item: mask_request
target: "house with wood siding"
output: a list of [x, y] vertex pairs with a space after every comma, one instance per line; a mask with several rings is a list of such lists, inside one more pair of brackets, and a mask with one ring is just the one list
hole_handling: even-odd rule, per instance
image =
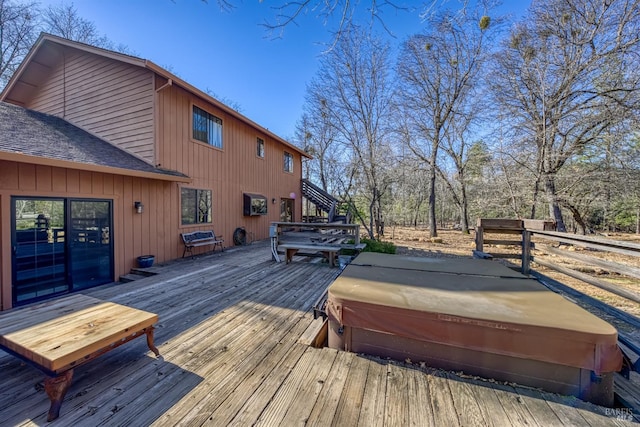
[[[137, 257], [152, 254], [158, 263], [183, 256], [181, 233], [211, 229], [224, 238], [227, 245], [233, 245], [233, 232], [241, 227], [259, 239], [267, 238], [271, 221], [301, 221], [301, 164], [307, 153], [164, 69], [147, 60], [63, 39], [43, 33], [0, 95], [0, 224], [2, 269], [0, 275], [0, 310], [96, 285], [112, 282], [135, 266]], [[212, 248], [195, 249], [201, 253]]]

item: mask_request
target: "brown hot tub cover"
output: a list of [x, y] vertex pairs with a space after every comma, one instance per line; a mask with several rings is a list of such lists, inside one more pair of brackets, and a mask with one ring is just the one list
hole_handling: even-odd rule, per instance
[[[466, 349], [483, 354], [493, 354], [585, 369], [599, 374], [617, 371], [621, 368], [622, 356], [617, 344], [617, 331], [613, 326], [549, 290], [543, 285], [495, 262], [470, 259], [415, 258], [369, 253], [362, 253], [349, 265], [329, 288], [327, 308], [330, 323], [351, 330], [374, 331], [374, 341], [398, 336], [413, 341], [446, 345], [450, 348]], [[330, 332], [329, 343], [331, 347], [359, 351], [358, 344], [344, 342], [344, 338]], [[372, 346], [385, 347], [374, 342]]]

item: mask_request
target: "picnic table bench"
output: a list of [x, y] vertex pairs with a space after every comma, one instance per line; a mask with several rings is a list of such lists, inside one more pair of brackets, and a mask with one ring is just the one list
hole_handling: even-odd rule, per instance
[[157, 356], [161, 356], [154, 344], [153, 326], [158, 320], [158, 316], [152, 313], [78, 294], [0, 314], [0, 348], [34, 366], [46, 374], [44, 385], [45, 391], [51, 402], [47, 420], [52, 421], [58, 417], [63, 400], [72, 380], [73, 369], [139, 336], [146, 335], [148, 348]]
[[220, 246], [222, 252], [224, 250], [223, 246], [224, 240], [220, 236], [216, 236], [212, 229], [208, 231], [198, 231], [187, 233], [180, 233], [184, 244], [183, 259], [188, 251], [193, 257], [193, 248], [196, 247], [212, 245], [215, 252], [215, 246]]
[[285, 253], [285, 261], [287, 264], [291, 262], [294, 255], [300, 250], [309, 251], [313, 253], [320, 252], [327, 259], [330, 266], [333, 267], [336, 265], [336, 256], [341, 248], [340, 246], [320, 245], [300, 243], [287, 243], [279, 245], [279, 249], [284, 249]]
[[327, 259], [330, 266], [332, 267], [336, 266], [336, 260], [338, 252], [343, 249], [354, 250], [357, 254], [367, 246], [363, 243], [353, 244], [322, 242], [316, 243], [294, 242], [289, 242], [278, 245], [278, 249], [284, 250], [286, 264], [290, 263], [299, 250], [306, 251], [310, 253], [320, 253]]

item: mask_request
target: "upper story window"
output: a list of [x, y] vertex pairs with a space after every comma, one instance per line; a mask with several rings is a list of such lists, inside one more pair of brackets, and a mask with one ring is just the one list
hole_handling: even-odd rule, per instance
[[257, 157], [264, 158], [265, 155], [264, 140], [260, 138], [257, 138], [257, 142], [256, 146], [257, 152], [256, 150]]
[[284, 170], [287, 172], [293, 172], [293, 155], [287, 152], [284, 152]]
[[223, 148], [222, 133], [222, 120], [219, 118], [209, 113], [194, 105], [193, 108], [193, 138], [200, 141], [207, 143], [217, 148]]

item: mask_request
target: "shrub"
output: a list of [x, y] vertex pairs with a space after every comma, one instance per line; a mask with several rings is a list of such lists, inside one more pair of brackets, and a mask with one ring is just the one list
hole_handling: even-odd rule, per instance
[[396, 247], [393, 243], [389, 242], [385, 242], [376, 240], [366, 239], [362, 239], [361, 242], [367, 244], [363, 252], [374, 252], [390, 254], [396, 254]]

